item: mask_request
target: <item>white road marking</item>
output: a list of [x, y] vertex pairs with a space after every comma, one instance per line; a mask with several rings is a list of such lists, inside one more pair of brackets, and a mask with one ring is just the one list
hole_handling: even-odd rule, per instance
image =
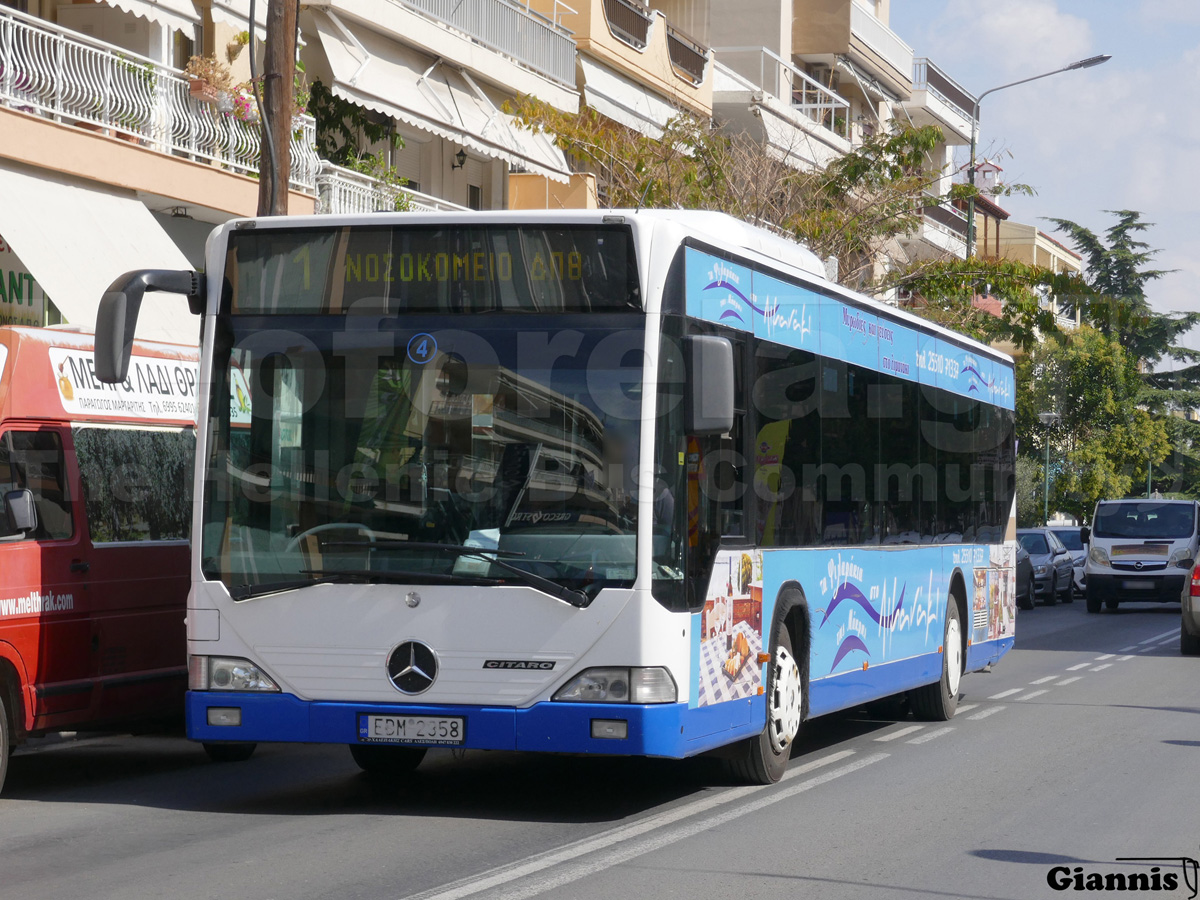
[[1126, 653], [1136, 649], [1137, 645], [1136, 644], [1125, 648], [1123, 648], [1118, 652], [1122, 653]]
[[1112, 666], [1111, 662], [1094, 667], [1088, 671], [1094, 672], [1098, 672], [1108, 668]]
[[1119, 657], [1117, 661], [1125, 661], [1134, 658], [1133, 655], [1126, 655]]
[[1147, 647], [1143, 647], [1137, 650], [1137, 653], [1146, 653], [1151, 651], [1155, 648], [1148, 646]]
[[1015, 703], [1016, 702], [1026, 701], [1048, 693], [1046, 689], [1030, 692], [1019, 697], [1014, 698]]
[[[750, 814], [888, 758], [887, 753], [875, 753], [787, 787], [781, 785], [730, 789], [708, 798], [552, 851], [412, 896], [406, 900], [455, 900], [483, 893], [491, 900], [523, 900], [576, 881], [681, 840]], [[721, 805], [765, 792], [764, 796], [713, 816], [706, 816], [675, 829], [664, 830], [665, 826]], [[559, 865], [575, 863], [582, 857], [589, 858], [558, 873], [545, 875], [523, 886], [499, 893], [495, 889]], [[791, 770], [785, 777], [785, 782], [802, 773], [852, 755], [854, 751], [846, 751]], [[637, 841], [630, 840], [655, 831], [661, 832]], [[605, 852], [609, 848], [625, 842], [624, 846]]]
[[1057, 675], [1050, 675], [1030, 682], [1031, 685], [1038, 685], [1046, 683], [1054, 680], [1061, 676]]
[[959, 704], [956, 709], [956, 713], [964, 713], [970, 710], [977, 708], [979, 704]]
[[1078, 681], [1082, 680], [1082, 676], [1072, 676], [1074, 677], [1067, 678], [1057, 683], [1057, 686], [1063, 686], [1071, 684]]
[[1024, 688], [1016, 688], [1007, 690], [991, 696], [987, 699], [994, 700], [999, 700], [1021, 692]]
[[1106, 654], [1096, 657], [1094, 661], [1102, 661], [1113, 658], [1115, 654]]
[[954, 731], [954, 727], [943, 727], [914, 738], [906, 742], [910, 744], [919, 744], [927, 742]]
[[1143, 644], [1149, 644], [1170, 636], [1174, 636], [1178, 634], [1178, 629], [1175, 629], [1144, 640], [1138, 643]]
[[1090, 661], [1089, 663], [1083, 663], [1072, 666], [1067, 668], [1066, 671], [1076, 671], [1080, 669], [1086, 668], [1091, 665]]
[[1169, 637], [1163, 640], [1158, 641], [1154, 646], [1161, 646], [1173, 643], [1178, 639], [1178, 632], [1175, 632]]
[[889, 742], [921, 730], [926, 726], [920, 725], [911, 725], [894, 732], [875, 738], [876, 742]]
[[997, 706], [986, 709], [967, 718], [970, 720], [978, 720], [983, 719], [1000, 712], [1007, 708], [1004, 706]]

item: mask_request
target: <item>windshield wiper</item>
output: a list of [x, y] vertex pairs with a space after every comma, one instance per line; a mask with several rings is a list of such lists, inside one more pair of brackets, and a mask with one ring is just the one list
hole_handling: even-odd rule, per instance
[[320, 577], [315, 578], [295, 579], [287, 581], [252, 584], [247, 583], [229, 588], [229, 592], [233, 600], [237, 601], [274, 593], [279, 593], [325, 583], [347, 583], [344, 575], [358, 573], [322, 572]]
[[504, 558], [521, 558], [524, 553], [494, 549], [433, 542], [381, 541], [370, 545], [377, 549], [406, 549], [420, 551], [448, 553], [457, 556], [472, 556], [482, 559], [515, 576], [527, 585], [550, 595], [578, 608], [587, 608], [593, 598], [583, 591], [567, 587], [557, 582], [508, 563]]
[[[402, 584], [416, 583], [459, 584], [476, 579], [441, 573], [389, 570], [382, 571], [371, 570], [308, 569], [301, 572], [318, 577], [253, 585], [245, 584], [230, 589], [231, 596], [235, 601], [322, 584], [369, 584], [373, 583]], [[494, 579], [477, 579], [484, 582], [495, 582], [495, 578]]]

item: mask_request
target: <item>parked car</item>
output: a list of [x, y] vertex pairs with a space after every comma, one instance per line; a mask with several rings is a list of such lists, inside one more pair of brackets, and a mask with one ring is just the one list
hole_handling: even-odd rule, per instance
[[1027, 610], [1033, 609], [1035, 605], [1035, 584], [1032, 561], [1030, 555], [1019, 542], [1016, 549], [1016, 600], [1019, 608]]
[[1056, 526], [1051, 529], [1073, 556], [1073, 584], [1075, 595], [1084, 596], [1086, 592], [1086, 586], [1085, 565], [1088, 551], [1081, 539], [1081, 529], [1077, 526]]
[[1017, 534], [1018, 543], [1023, 546], [1030, 555], [1034, 573], [1035, 596], [1042, 599], [1049, 606], [1058, 601], [1069, 602], [1073, 601], [1073, 559], [1070, 553], [1050, 528], [1029, 529], [1018, 529]]

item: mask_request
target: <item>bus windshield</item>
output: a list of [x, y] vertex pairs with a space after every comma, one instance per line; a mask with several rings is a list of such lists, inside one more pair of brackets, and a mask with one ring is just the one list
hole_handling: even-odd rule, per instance
[[1101, 503], [1098, 508], [1092, 534], [1098, 537], [1139, 539], [1152, 538], [1176, 539], [1190, 537], [1196, 530], [1196, 515], [1193, 503], [1122, 502], [1118, 503]]
[[632, 486], [638, 460], [644, 325], [631, 232], [619, 225], [529, 225], [511, 222], [444, 227], [418, 224], [234, 229], [229, 235], [224, 294], [214, 343], [202, 560], [205, 577], [223, 581], [237, 598], [268, 592], [250, 588], [336, 578], [396, 583], [495, 582], [556, 584], [572, 590], [632, 584], [635, 574], [635, 497]]

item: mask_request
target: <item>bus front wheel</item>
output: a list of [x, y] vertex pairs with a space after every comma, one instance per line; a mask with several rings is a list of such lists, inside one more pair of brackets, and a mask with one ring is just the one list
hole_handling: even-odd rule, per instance
[[799, 663], [794, 654], [790, 634], [785, 623], [779, 620], [774, 634], [770, 664], [768, 668], [767, 701], [767, 726], [760, 735], [745, 740], [737, 748], [737, 756], [729, 761], [731, 773], [740, 780], [755, 784], [773, 784], [780, 780], [786, 770], [795, 738], [799, 731], [803, 712], [804, 682]]
[[939, 681], [910, 691], [909, 696], [915, 718], [930, 721], [945, 721], [952, 718], [956, 710], [964, 660], [961, 619], [958, 604], [952, 594], [948, 601], [942, 655], [942, 672]]
[[0, 679], [0, 791], [2, 791], [7, 772], [8, 762], [11, 750], [8, 718], [3, 693], [4, 682]]

